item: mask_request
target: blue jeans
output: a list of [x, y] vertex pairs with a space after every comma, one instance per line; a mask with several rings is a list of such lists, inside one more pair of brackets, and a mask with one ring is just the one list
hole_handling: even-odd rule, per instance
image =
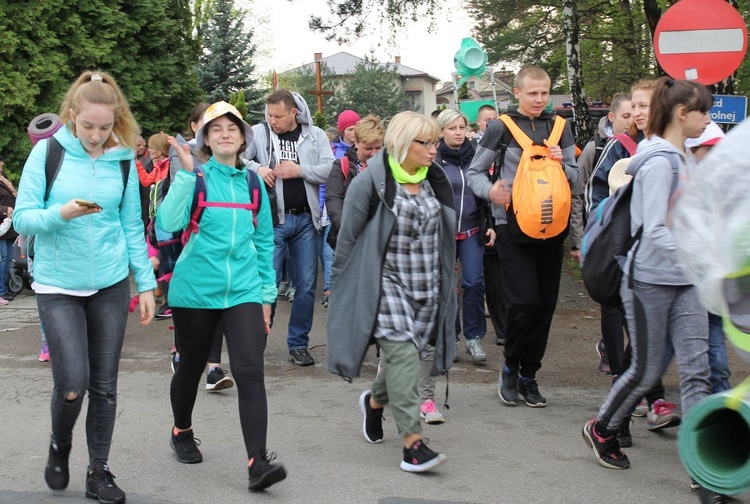
[[7, 293], [7, 285], [13, 257], [13, 239], [0, 239], [0, 296], [1, 296]]
[[274, 266], [277, 284], [281, 282], [282, 265], [288, 249], [292, 258], [292, 272], [291, 277], [294, 281], [296, 289], [291, 311], [288, 327], [287, 342], [289, 350], [302, 349], [308, 349], [309, 332], [312, 328], [314, 301], [317, 278], [317, 262], [318, 234], [313, 224], [312, 217], [308, 212], [300, 215], [285, 214], [285, 223], [276, 225], [274, 229], [275, 250], [274, 257]]
[[[487, 328], [486, 323], [484, 297], [485, 291], [483, 268], [483, 260], [484, 250], [482, 233], [478, 233], [464, 240], [456, 240], [456, 253], [461, 265], [463, 298], [462, 310], [463, 318], [463, 332], [466, 339], [484, 338]], [[462, 330], [459, 311], [457, 312], [455, 326], [457, 339]]]
[[333, 251], [327, 241], [327, 239], [331, 226], [330, 225], [323, 227], [323, 232], [318, 235], [318, 250], [317, 254], [323, 268], [324, 284], [324, 291], [329, 291], [330, 289], [331, 266], [333, 258]]
[[[49, 347], [54, 385], [51, 400], [52, 441], [67, 444], [72, 441], [73, 428], [81, 410], [84, 393], [89, 392], [86, 429], [90, 466], [98, 461], [106, 463], [108, 459], [117, 408], [117, 384], [120, 356], [126, 328], [130, 295], [129, 282], [127, 278], [86, 298], [60, 294], [37, 294], [37, 306]], [[76, 398], [71, 400], [65, 397], [72, 393], [77, 394]]]

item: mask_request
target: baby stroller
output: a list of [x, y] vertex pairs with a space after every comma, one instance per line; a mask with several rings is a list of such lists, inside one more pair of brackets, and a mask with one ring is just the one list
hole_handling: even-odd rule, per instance
[[28, 249], [33, 246], [33, 237], [19, 235], [14, 242], [13, 247], [13, 257], [12, 264], [8, 278], [8, 289], [11, 293], [16, 294], [20, 293], [24, 287], [31, 289], [30, 259], [27, 253]]

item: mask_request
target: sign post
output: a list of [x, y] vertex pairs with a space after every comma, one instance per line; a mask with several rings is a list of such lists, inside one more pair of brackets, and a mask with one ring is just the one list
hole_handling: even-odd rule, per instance
[[668, 9], [658, 23], [654, 36], [654, 47], [657, 60], [664, 70], [674, 79], [693, 80], [708, 86], [719, 82], [730, 76], [741, 65], [747, 50], [747, 29], [744, 20], [738, 11], [724, 0], [681, 0]]

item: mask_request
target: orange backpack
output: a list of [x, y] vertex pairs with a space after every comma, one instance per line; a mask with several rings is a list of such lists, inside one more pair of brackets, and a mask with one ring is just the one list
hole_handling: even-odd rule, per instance
[[[504, 114], [500, 118], [523, 150], [512, 186], [511, 201], [506, 207], [508, 214], [508, 224], [512, 226], [514, 220], [524, 235], [535, 240], [545, 240], [556, 237], [567, 231], [571, 207], [571, 190], [560, 161], [550, 158], [548, 147], [535, 144], [508, 115]], [[563, 117], [557, 116], [548, 140], [548, 145], [559, 145], [566, 121]]]

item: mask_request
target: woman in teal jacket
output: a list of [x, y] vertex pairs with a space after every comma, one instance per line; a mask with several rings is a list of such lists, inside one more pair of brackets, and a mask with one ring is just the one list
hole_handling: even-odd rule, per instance
[[188, 240], [175, 266], [167, 300], [171, 306], [181, 362], [171, 382], [171, 400], [174, 422], [170, 443], [179, 463], [201, 463], [202, 455], [193, 436], [192, 413], [201, 376], [207, 362], [217, 327], [223, 327], [230, 359], [231, 370], [237, 384], [241, 425], [247, 452], [250, 490], [260, 490], [286, 478], [283, 465], [271, 463], [266, 450], [267, 418], [267, 403], [264, 379], [264, 353], [267, 335], [270, 331], [271, 306], [277, 295], [273, 265], [274, 241], [271, 211], [263, 183], [251, 195], [249, 191], [248, 174], [238, 155], [252, 144], [252, 131], [236, 108], [224, 102], [216, 102], [205, 111], [202, 128], [197, 131], [196, 146], [210, 157], [196, 174], [188, 146], [180, 147], [176, 139], [170, 136], [170, 142], [178, 151], [182, 168], [176, 175], [169, 192], [157, 212], [157, 225], [169, 233], [184, 229], [190, 221], [197, 176], [204, 177], [206, 203], [198, 228], [191, 223]]
[[[155, 279], [147, 254], [140, 208], [139, 188], [134, 159], [134, 150], [138, 127], [120, 90], [110, 75], [87, 71], [80, 76], [68, 91], [61, 107], [60, 117], [65, 125], [53, 137], [63, 147], [63, 160], [47, 196], [45, 165], [48, 140], [38, 142], [28, 158], [20, 181], [16, 207], [13, 215], [15, 229], [22, 234], [36, 236], [33, 275], [39, 313], [49, 346], [54, 384], [51, 402], [52, 431], [45, 480], [51, 489], [66, 489], [69, 479], [68, 461], [74, 426], [81, 409], [85, 391], [90, 392], [86, 425], [89, 459], [85, 496], [109, 503], [125, 503], [125, 493], [115, 485], [107, 464], [117, 406], [117, 379], [119, 359], [125, 333], [130, 295], [129, 270], [133, 272], [139, 296], [141, 324], [148, 324], [153, 317]], [[121, 163], [124, 159], [131, 169], [124, 170]], [[127, 184], [124, 184], [123, 171], [128, 171]]]

